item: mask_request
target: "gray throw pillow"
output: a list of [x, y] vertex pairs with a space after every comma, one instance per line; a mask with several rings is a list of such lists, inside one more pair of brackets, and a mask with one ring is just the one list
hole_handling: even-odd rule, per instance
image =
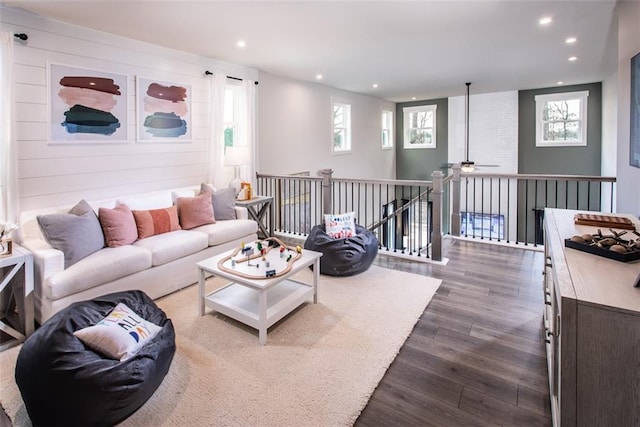
[[201, 186], [201, 192], [208, 192], [212, 193], [212, 202], [215, 220], [229, 220], [236, 219], [235, 202], [235, 190], [232, 188], [227, 188], [214, 192], [211, 185], [203, 183]]
[[64, 252], [65, 269], [89, 255], [103, 248], [105, 244], [103, 232], [97, 216], [91, 207], [86, 201], [82, 200], [67, 213], [43, 215], [37, 216], [37, 220], [45, 240], [53, 247]]

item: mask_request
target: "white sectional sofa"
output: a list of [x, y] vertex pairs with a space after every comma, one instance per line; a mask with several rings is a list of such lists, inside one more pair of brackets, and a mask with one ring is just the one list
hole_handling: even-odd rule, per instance
[[[194, 283], [198, 280], [198, 270], [195, 263], [257, 238], [257, 224], [248, 218], [246, 208], [235, 207], [236, 219], [221, 220], [187, 230], [183, 229], [147, 237], [119, 247], [105, 247], [89, 255], [65, 269], [65, 258], [63, 252], [50, 246], [42, 235], [37, 219], [40, 214], [67, 213], [72, 206], [65, 206], [22, 212], [20, 216], [19, 243], [34, 253], [35, 311], [36, 320], [41, 323], [63, 308], [74, 302], [91, 299], [108, 293], [139, 288], [155, 299]], [[156, 209], [171, 207], [177, 198], [198, 195], [201, 187], [190, 187], [156, 192], [88, 203], [97, 214], [100, 207], [113, 209], [117, 204], [126, 204], [131, 210]], [[194, 301], [194, 314], [196, 311], [196, 301]]]

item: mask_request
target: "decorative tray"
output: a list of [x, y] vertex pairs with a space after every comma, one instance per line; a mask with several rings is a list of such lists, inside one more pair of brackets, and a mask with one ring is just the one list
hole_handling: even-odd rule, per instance
[[609, 215], [605, 215], [589, 213], [579, 213], [574, 216], [574, 224], [602, 227], [609, 227], [618, 229], [635, 230], [635, 227], [630, 219], [623, 217]]
[[599, 228], [597, 233], [592, 235], [588, 234], [578, 235], [565, 239], [565, 246], [585, 252], [615, 260], [623, 262], [630, 262], [640, 260], [640, 233], [633, 230], [628, 238], [626, 235], [628, 231], [617, 232], [613, 230], [609, 230], [612, 234], [604, 236]]

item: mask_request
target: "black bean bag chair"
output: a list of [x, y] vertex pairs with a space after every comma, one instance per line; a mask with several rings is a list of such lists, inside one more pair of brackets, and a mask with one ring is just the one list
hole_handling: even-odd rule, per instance
[[[124, 420], [145, 403], [160, 385], [169, 369], [175, 350], [175, 334], [172, 322], [158, 306], [142, 291], [128, 291], [106, 295], [90, 301], [74, 303], [51, 317], [24, 342], [17, 359], [15, 378], [33, 426], [111, 426]], [[121, 302], [125, 304], [142, 318], [162, 327], [161, 331], [132, 357], [123, 362], [105, 357], [89, 349], [72, 332], [95, 324], [107, 316], [116, 305]]]
[[335, 239], [331, 237], [326, 233], [324, 224], [313, 227], [304, 244], [305, 249], [317, 251], [324, 254], [320, 259], [320, 273], [333, 276], [350, 276], [366, 271], [372, 263], [378, 252], [378, 242], [374, 233], [361, 226], [356, 223], [356, 235], [351, 237]]

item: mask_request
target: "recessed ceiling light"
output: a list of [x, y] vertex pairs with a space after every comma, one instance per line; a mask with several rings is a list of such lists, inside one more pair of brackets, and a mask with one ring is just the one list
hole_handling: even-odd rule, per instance
[[378, 84], [376, 83], [375, 83], [371, 86], [374, 88], [378, 88]]
[[552, 17], [548, 16], [546, 17], [540, 18], [538, 22], [539, 22], [540, 25], [548, 25], [552, 23]]
[[246, 41], [242, 40], [239, 40], [237, 43], [237, 47], [243, 48], [246, 47]]
[[321, 80], [323, 79], [323, 75], [321, 74], [317, 74], [316, 77], [317, 80]]
[[572, 44], [577, 42], [577, 38], [575, 37], [568, 37], [565, 41], [566, 44]]
[[412, 100], [416, 100], [417, 99], [414, 95], [414, 97], [412, 97]]
[[557, 85], [562, 85], [565, 83], [563, 81], [559, 81], [558, 80]]
[[572, 62], [573, 62], [577, 60], [579, 58], [576, 56], [572, 56], [567, 59]]

